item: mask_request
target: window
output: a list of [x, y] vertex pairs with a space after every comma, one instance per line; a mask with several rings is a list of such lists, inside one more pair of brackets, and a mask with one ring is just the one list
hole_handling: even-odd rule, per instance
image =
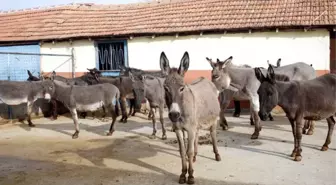
[[97, 53], [97, 68], [102, 71], [119, 71], [121, 66], [126, 66], [127, 62], [125, 61], [127, 57], [126, 48], [126, 42], [122, 41], [117, 41], [119, 42], [113, 42], [99, 43], [96, 45]]

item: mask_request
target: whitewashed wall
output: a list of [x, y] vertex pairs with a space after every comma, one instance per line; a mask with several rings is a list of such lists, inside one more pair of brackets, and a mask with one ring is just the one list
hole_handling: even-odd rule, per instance
[[[75, 72], [87, 72], [86, 68], [91, 68], [95, 67], [95, 49], [93, 41], [83, 40], [73, 41], [72, 45], [68, 42], [56, 42], [55, 44], [49, 43], [45, 43], [41, 45], [41, 53], [64, 54], [71, 54], [71, 49], [74, 48], [75, 64]], [[41, 56], [41, 71], [46, 72], [50, 72], [54, 70], [57, 72], [72, 72], [72, 65], [70, 61], [66, 62], [70, 57], [46, 56]]]
[[135, 38], [128, 41], [129, 61], [130, 66], [142, 69], [155, 70], [159, 69], [159, 58], [161, 51], [164, 51], [170, 61], [171, 67], [174, 66], [178, 67], [181, 58], [184, 52], [188, 50], [191, 60], [189, 69], [194, 70], [210, 70], [210, 65], [206, 62], [205, 57], [216, 59], [217, 58], [223, 60], [232, 55], [234, 64], [248, 64], [253, 67], [267, 67], [267, 60], [275, 64], [278, 58], [282, 58], [282, 65], [284, 65], [300, 61], [310, 64], [317, 70], [329, 70], [329, 34], [327, 30], [318, 30], [306, 32], [301, 31], [293, 32], [280, 32], [254, 33], [207, 35], [200, 36], [172, 37], [140, 38]]

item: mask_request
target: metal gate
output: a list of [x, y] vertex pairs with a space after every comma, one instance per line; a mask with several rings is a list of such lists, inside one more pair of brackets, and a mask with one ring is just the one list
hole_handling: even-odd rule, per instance
[[[70, 54], [50, 54], [40, 53], [40, 45], [26, 45], [24, 46], [0, 46], [0, 80], [19, 81], [25, 81], [28, 79], [28, 75], [27, 70], [30, 70], [33, 75], [38, 77], [40, 72], [41, 60], [41, 56], [56, 57], [60, 58], [61, 64], [54, 69], [55, 70], [61, 66], [65, 64], [70, 62], [72, 67], [72, 77], [74, 77], [75, 72], [74, 65], [75, 67], [74, 56], [74, 50], [72, 49]], [[26, 109], [26, 105], [8, 106], [0, 102], [0, 117], [8, 117], [9, 119], [16, 118], [21, 118], [25, 116]], [[37, 109], [38, 112], [38, 105], [36, 105]]]
[[34, 53], [39, 54], [40, 52], [40, 46], [38, 45], [26, 45], [22, 46], [1, 46], [0, 48], [0, 52], [4, 52], [4, 54], [0, 54], [0, 80], [23, 81], [27, 80], [28, 75], [27, 74], [27, 70], [29, 70], [36, 73], [40, 72], [40, 56], [36, 55], [20, 55], [8, 54], [11, 53]]

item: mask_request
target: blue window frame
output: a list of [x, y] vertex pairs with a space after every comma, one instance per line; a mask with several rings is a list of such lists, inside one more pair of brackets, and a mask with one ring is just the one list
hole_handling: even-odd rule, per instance
[[127, 40], [117, 40], [113, 41], [95, 41], [96, 57], [96, 68], [100, 70], [101, 71], [103, 76], [119, 76], [120, 74], [120, 66], [123, 66], [128, 67], [128, 57]]

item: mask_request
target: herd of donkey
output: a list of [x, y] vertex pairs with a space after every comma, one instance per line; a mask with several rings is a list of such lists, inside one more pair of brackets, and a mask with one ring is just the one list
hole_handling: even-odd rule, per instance
[[[167, 138], [163, 116], [164, 108], [168, 107], [168, 116], [173, 125], [171, 130], [175, 132], [178, 141], [180, 154], [182, 161], [182, 172], [179, 178], [179, 183], [194, 184], [193, 164], [196, 160], [198, 140], [198, 133], [200, 129], [209, 129], [216, 161], [222, 160], [217, 148], [216, 132], [218, 117], [220, 126], [225, 130], [229, 129], [224, 113], [231, 100], [235, 100], [236, 111], [233, 116], [238, 117], [240, 113], [239, 100], [250, 100], [250, 120], [255, 129], [250, 139], [257, 139], [261, 130], [260, 120], [274, 120], [270, 112], [277, 104], [283, 109], [291, 125], [294, 138], [294, 149], [291, 155], [295, 161], [301, 161], [301, 144], [302, 134], [313, 135], [314, 121], [326, 119], [328, 124], [328, 131], [326, 140], [321, 150], [326, 151], [330, 143], [335, 121], [333, 117], [336, 112], [336, 74], [330, 73], [317, 77], [313, 66], [302, 62], [281, 66], [279, 58], [276, 66], [268, 63], [268, 69], [260, 67], [253, 68], [247, 65], [236, 66], [232, 62], [232, 56], [223, 61], [206, 58], [212, 68], [211, 75], [211, 80], [201, 77], [186, 85], [184, 76], [189, 67], [189, 53], [185, 52], [180, 62], [179, 68], [170, 67], [169, 61], [163, 51], [160, 56], [160, 65], [161, 71], [144, 71], [139, 69], [122, 67], [120, 77], [105, 77], [95, 68], [91, 69], [83, 76], [69, 79], [59, 76], [54, 72], [49, 78], [33, 76], [28, 70], [29, 77], [26, 82], [12, 81], [0, 81], [0, 101], [9, 105], [16, 105], [27, 102], [27, 120], [30, 127], [36, 126], [31, 122], [32, 105], [38, 98], [45, 98], [52, 106], [52, 118], [57, 119], [57, 106], [62, 105], [70, 112], [75, 125], [75, 132], [71, 138], [77, 138], [79, 134], [78, 111], [85, 117], [86, 112], [92, 112], [103, 109], [105, 119], [106, 112], [111, 114], [112, 120], [108, 135], [112, 135], [115, 130], [115, 123], [121, 107], [121, 122], [126, 123], [128, 117], [140, 109], [141, 104], [147, 101], [150, 107], [149, 119], [153, 122], [153, 136], [155, 137], [157, 131], [155, 114], [158, 107], [162, 131], [162, 140]], [[129, 116], [126, 111], [127, 98], [131, 102]], [[187, 133], [187, 144], [185, 144], [185, 133]]]

